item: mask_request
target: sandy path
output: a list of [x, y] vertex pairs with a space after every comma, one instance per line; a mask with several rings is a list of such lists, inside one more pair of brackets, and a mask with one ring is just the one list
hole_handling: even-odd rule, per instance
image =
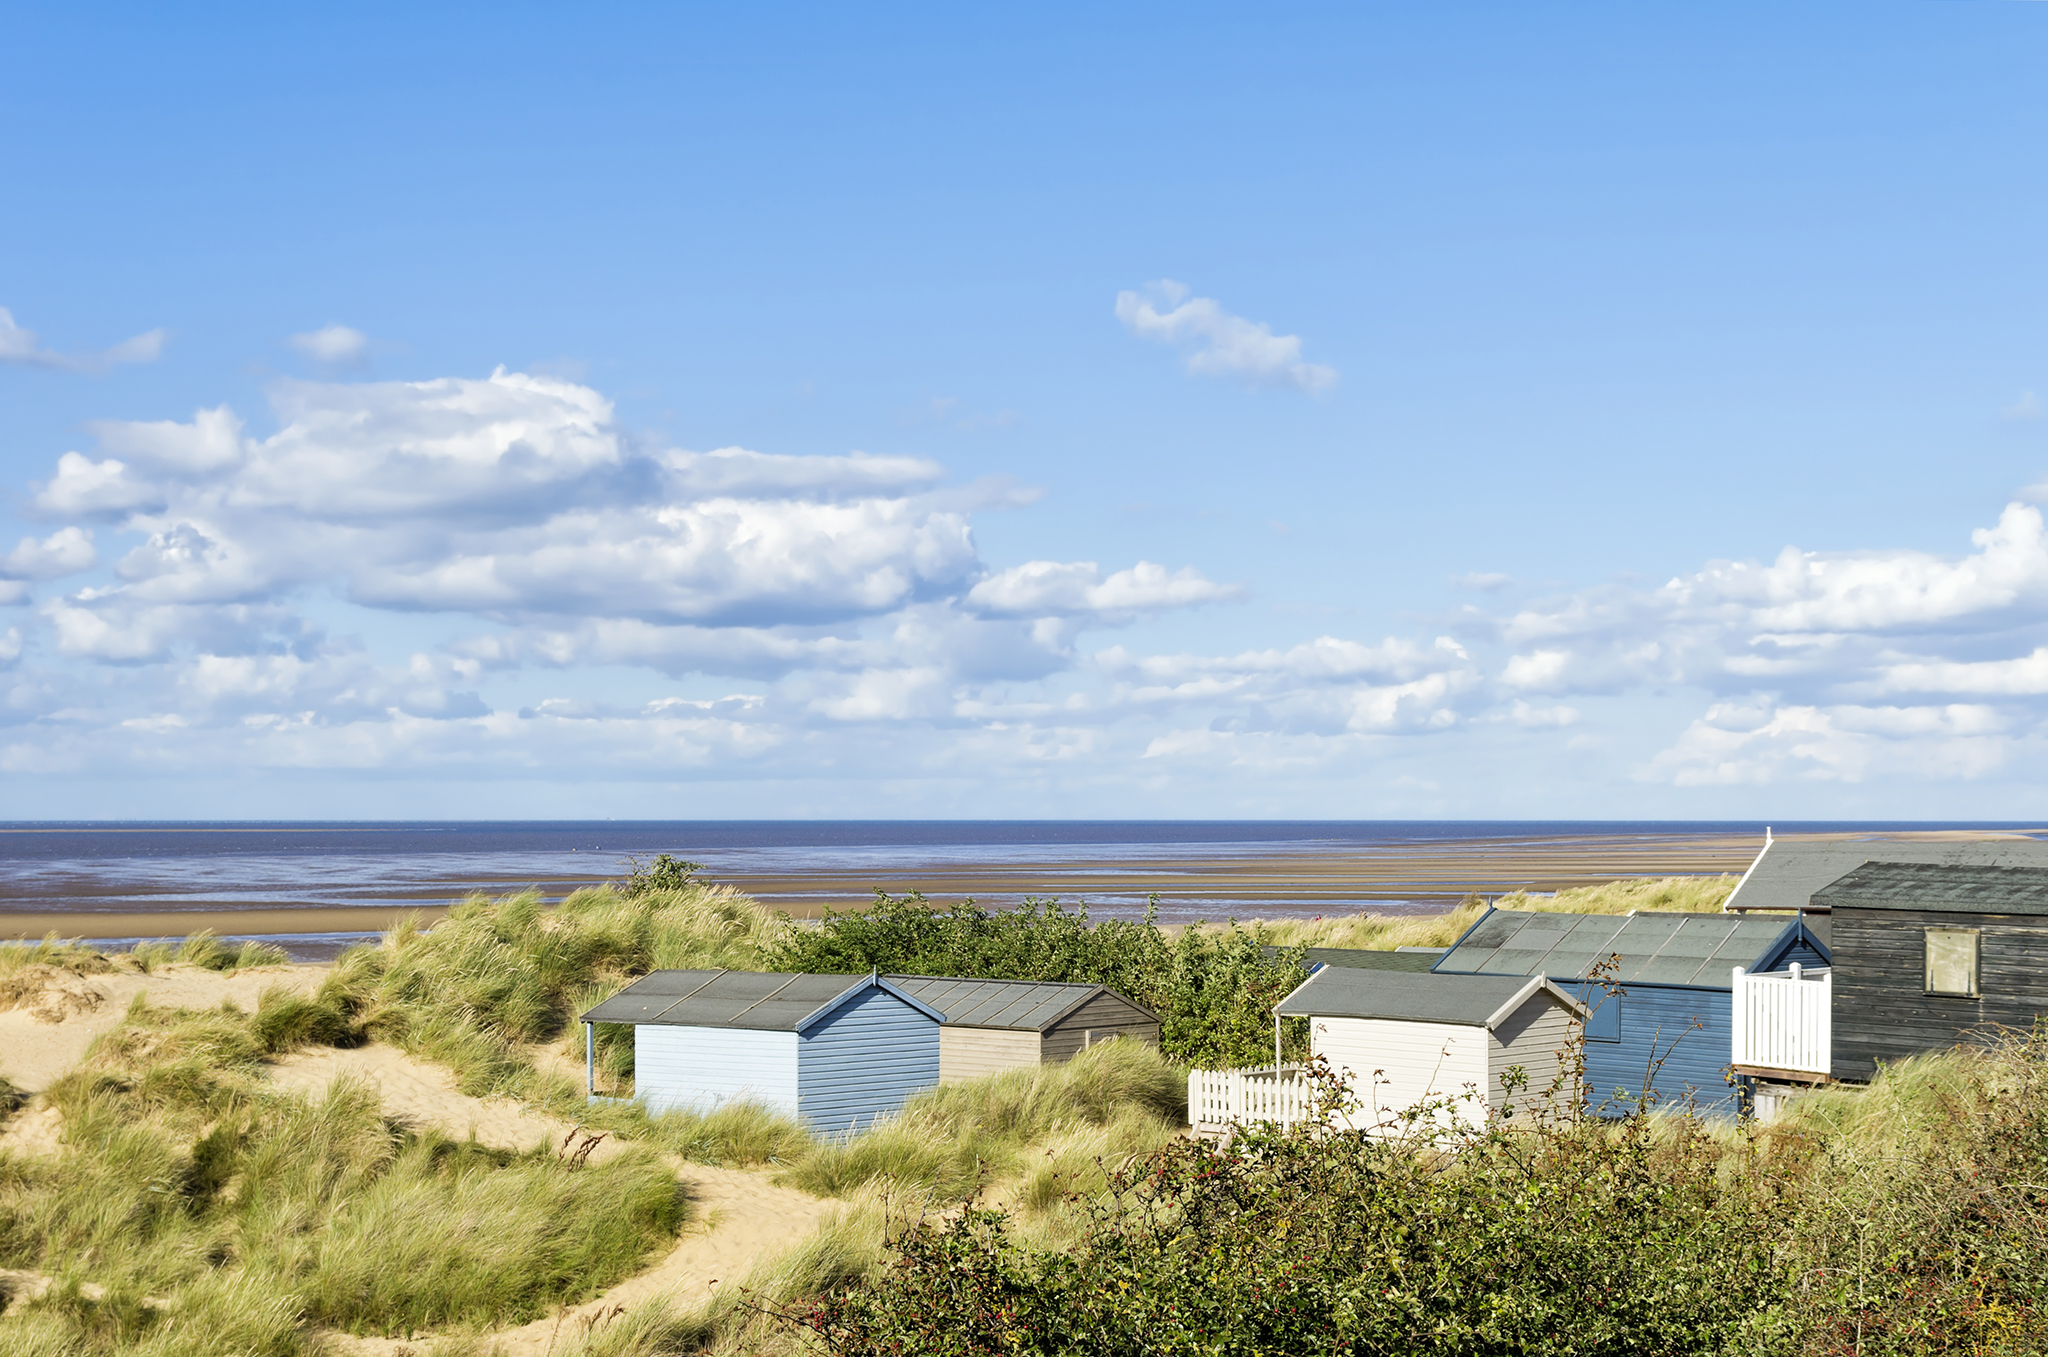
[[0, 1073], [24, 1091], [37, 1094], [80, 1063], [93, 1040], [119, 1023], [137, 994], [146, 995], [152, 1008], [214, 1008], [226, 999], [253, 1012], [262, 991], [275, 985], [310, 994], [328, 973], [325, 966], [300, 965], [251, 968], [225, 975], [192, 965], [172, 964], [147, 975], [127, 972], [64, 978], [65, 1012], [58, 1022], [46, 1017], [60, 1008], [45, 1004], [40, 1016], [33, 1006], [0, 1012]]
[[[671, 1297], [685, 1305], [704, 1301], [714, 1283], [743, 1276], [759, 1259], [798, 1243], [835, 1204], [772, 1185], [762, 1173], [671, 1161], [693, 1204], [693, 1221], [667, 1257], [590, 1301], [521, 1327], [492, 1335], [491, 1341], [504, 1357], [538, 1357], [625, 1309], [658, 1297]], [[387, 1046], [373, 1045], [351, 1050], [318, 1049], [285, 1056], [272, 1063], [272, 1077], [279, 1085], [318, 1096], [338, 1075], [351, 1074], [373, 1083], [387, 1112], [412, 1125], [464, 1138], [473, 1132], [479, 1141], [503, 1149], [524, 1150], [541, 1143], [559, 1149], [570, 1124], [504, 1097], [476, 1098], [458, 1092], [452, 1073]], [[416, 1341], [328, 1335], [335, 1351], [347, 1357], [393, 1357], [422, 1350]], [[594, 1163], [623, 1147], [608, 1138], [591, 1154]]]

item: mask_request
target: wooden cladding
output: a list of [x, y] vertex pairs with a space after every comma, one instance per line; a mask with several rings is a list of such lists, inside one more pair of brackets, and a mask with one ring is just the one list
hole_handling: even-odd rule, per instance
[[1832, 1073], [1838, 1078], [1866, 1081], [1875, 1075], [1877, 1063], [1984, 1039], [2000, 1028], [2031, 1029], [2038, 1014], [2048, 1013], [2048, 917], [1861, 908], [1837, 905], [1833, 915]]

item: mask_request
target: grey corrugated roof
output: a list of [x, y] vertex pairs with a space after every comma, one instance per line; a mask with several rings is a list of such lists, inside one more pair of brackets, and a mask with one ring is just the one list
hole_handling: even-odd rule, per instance
[[1284, 1016], [1377, 1018], [1483, 1026], [1531, 983], [1528, 977], [1514, 976], [1434, 974], [1326, 966], [1278, 1004], [1275, 1011]]
[[1402, 952], [1366, 949], [1332, 948], [1307, 948], [1304, 959], [1308, 964], [1372, 970], [1403, 972], [1427, 972], [1443, 953], [1439, 951]]
[[689, 970], [653, 972], [581, 1016], [591, 1022], [724, 1027], [751, 1030], [800, 1031], [814, 1015], [830, 1008], [849, 993], [872, 984], [870, 976]]
[[1545, 975], [1583, 979], [1595, 965], [1617, 954], [1623, 959], [1612, 978], [1619, 982], [1729, 988], [1733, 966], [1753, 966], [1796, 921], [1785, 917], [1674, 913], [1640, 913], [1626, 916], [1566, 914], [1495, 910], [1482, 919], [1436, 965], [1435, 974]]
[[897, 986], [943, 1014], [948, 1025], [1040, 1031], [1096, 995], [1106, 993], [1125, 998], [1101, 985], [896, 975], [886, 977]]
[[2048, 914], [2048, 869], [1908, 863], [1871, 863], [1860, 867], [1814, 893], [1815, 903], [1832, 907], [1885, 908], [1981, 914]]
[[1873, 838], [1845, 841], [1773, 840], [1759, 856], [1724, 908], [1798, 910], [1808, 907], [1813, 893], [1867, 862], [1927, 863], [1955, 866], [2048, 868], [2048, 841], [2015, 839], [1931, 843]]

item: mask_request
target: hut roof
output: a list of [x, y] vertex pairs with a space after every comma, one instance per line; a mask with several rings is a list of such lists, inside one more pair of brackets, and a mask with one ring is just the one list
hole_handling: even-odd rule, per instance
[[1814, 894], [1815, 902], [1826, 906], [1967, 913], [2035, 915], [2048, 914], [2048, 870], [2037, 868], [1947, 865], [1924, 863], [1872, 862], [1859, 867]]
[[870, 975], [781, 974], [724, 970], [671, 970], [652, 972], [582, 1015], [583, 1021], [801, 1032], [868, 988], [881, 987], [940, 1021], [944, 1015], [887, 981]]
[[1381, 1018], [1494, 1028], [1516, 1010], [1531, 994], [1545, 990], [1581, 1018], [1586, 1009], [1544, 976], [1447, 975], [1330, 966], [1317, 972], [1280, 1002], [1274, 1012], [1286, 1016]]
[[1734, 966], [1753, 967], [1781, 951], [1782, 944], [1803, 927], [1798, 920], [1775, 916], [1643, 912], [1625, 916], [1496, 910], [1478, 921], [1436, 965], [1435, 974], [1548, 975], [1581, 979], [1605, 959], [1618, 954], [1622, 962], [1611, 978], [1620, 983], [1659, 984], [1728, 989]]
[[1034, 1031], [1043, 1031], [1098, 995], [1110, 994], [1150, 1018], [1150, 1012], [1116, 991], [1097, 984], [1018, 981], [902, 975], [886, 976], [891, 983], [943, 1014], [947, 1025]]
[[1950, 842], [1873, 839], [1819, 841], [1775, 839], [1767, 844], [1723, 907], [1727, 910], [1798, 910], [1823, 907], [1814, 894], [1867, 862], [1935, 864], [1956, 867], [2048, 867], [2048, 842], [2023, 838], [2006, 839]]

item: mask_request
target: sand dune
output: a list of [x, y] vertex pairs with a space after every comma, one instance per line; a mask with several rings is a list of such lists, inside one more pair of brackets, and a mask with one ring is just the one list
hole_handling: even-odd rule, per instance
[[[692, 1203], [692, 1221], [671, 1251], [653, 1265], [586, 1303], [491, 1337], [501, 1357], [537, 1357], [629, 1308], [665, 1296], [686, 1305], [704, 1300], [716, 1283], [741, 1277], [759, 1261], [798, 1243], [834, 1208], [832, 1203], [773, 1185], [763, 1173], [670, 1161]], [[117, 1025], [138, 993], [156, 1007], [212, 1008], [227, 1000], [253, 1010], [262, 991], [276, 984], [306, 993], [318, 987], [326, 968], [314, 966], [266, 967], [225, 975], [179, 964], [146, 976], [120, 972], [94, 976], [62, 976], [30, 1006], [0, 1013], [0, 1072], [26, 1092], [39, 1093], [80, 1063], [97, 1037]], [[384, 1111], [405, 1124], [520, 1152], [541, 1145], [560, 1152], [574, 1125], [506, 1097], [476, 1098], [459, 1092], [452, 1072], [383, 1044], [351, 1049], [318, 1048], [280, 1057], [269, 1066], [276, 1084], [318, 1098], [342, 1075], [363, 1079], [377, 1089]], [[0, 1153], [43, 1156], [61, 1154], [62, 1118], [39, 1097], [8, 1121], [0, 1136]], [[328, 1334], [332, 1350], [347, 1357], [395, 1357], [425, 1351], [421, 1342]], [[21, 1296], [35, 1294], [47, 1280], [29, 1272], [0, 1274], [0, 1289]], [[608, 1136], [593, 1148], [589, 1162], [602, 1162], [624, 1148]]]

